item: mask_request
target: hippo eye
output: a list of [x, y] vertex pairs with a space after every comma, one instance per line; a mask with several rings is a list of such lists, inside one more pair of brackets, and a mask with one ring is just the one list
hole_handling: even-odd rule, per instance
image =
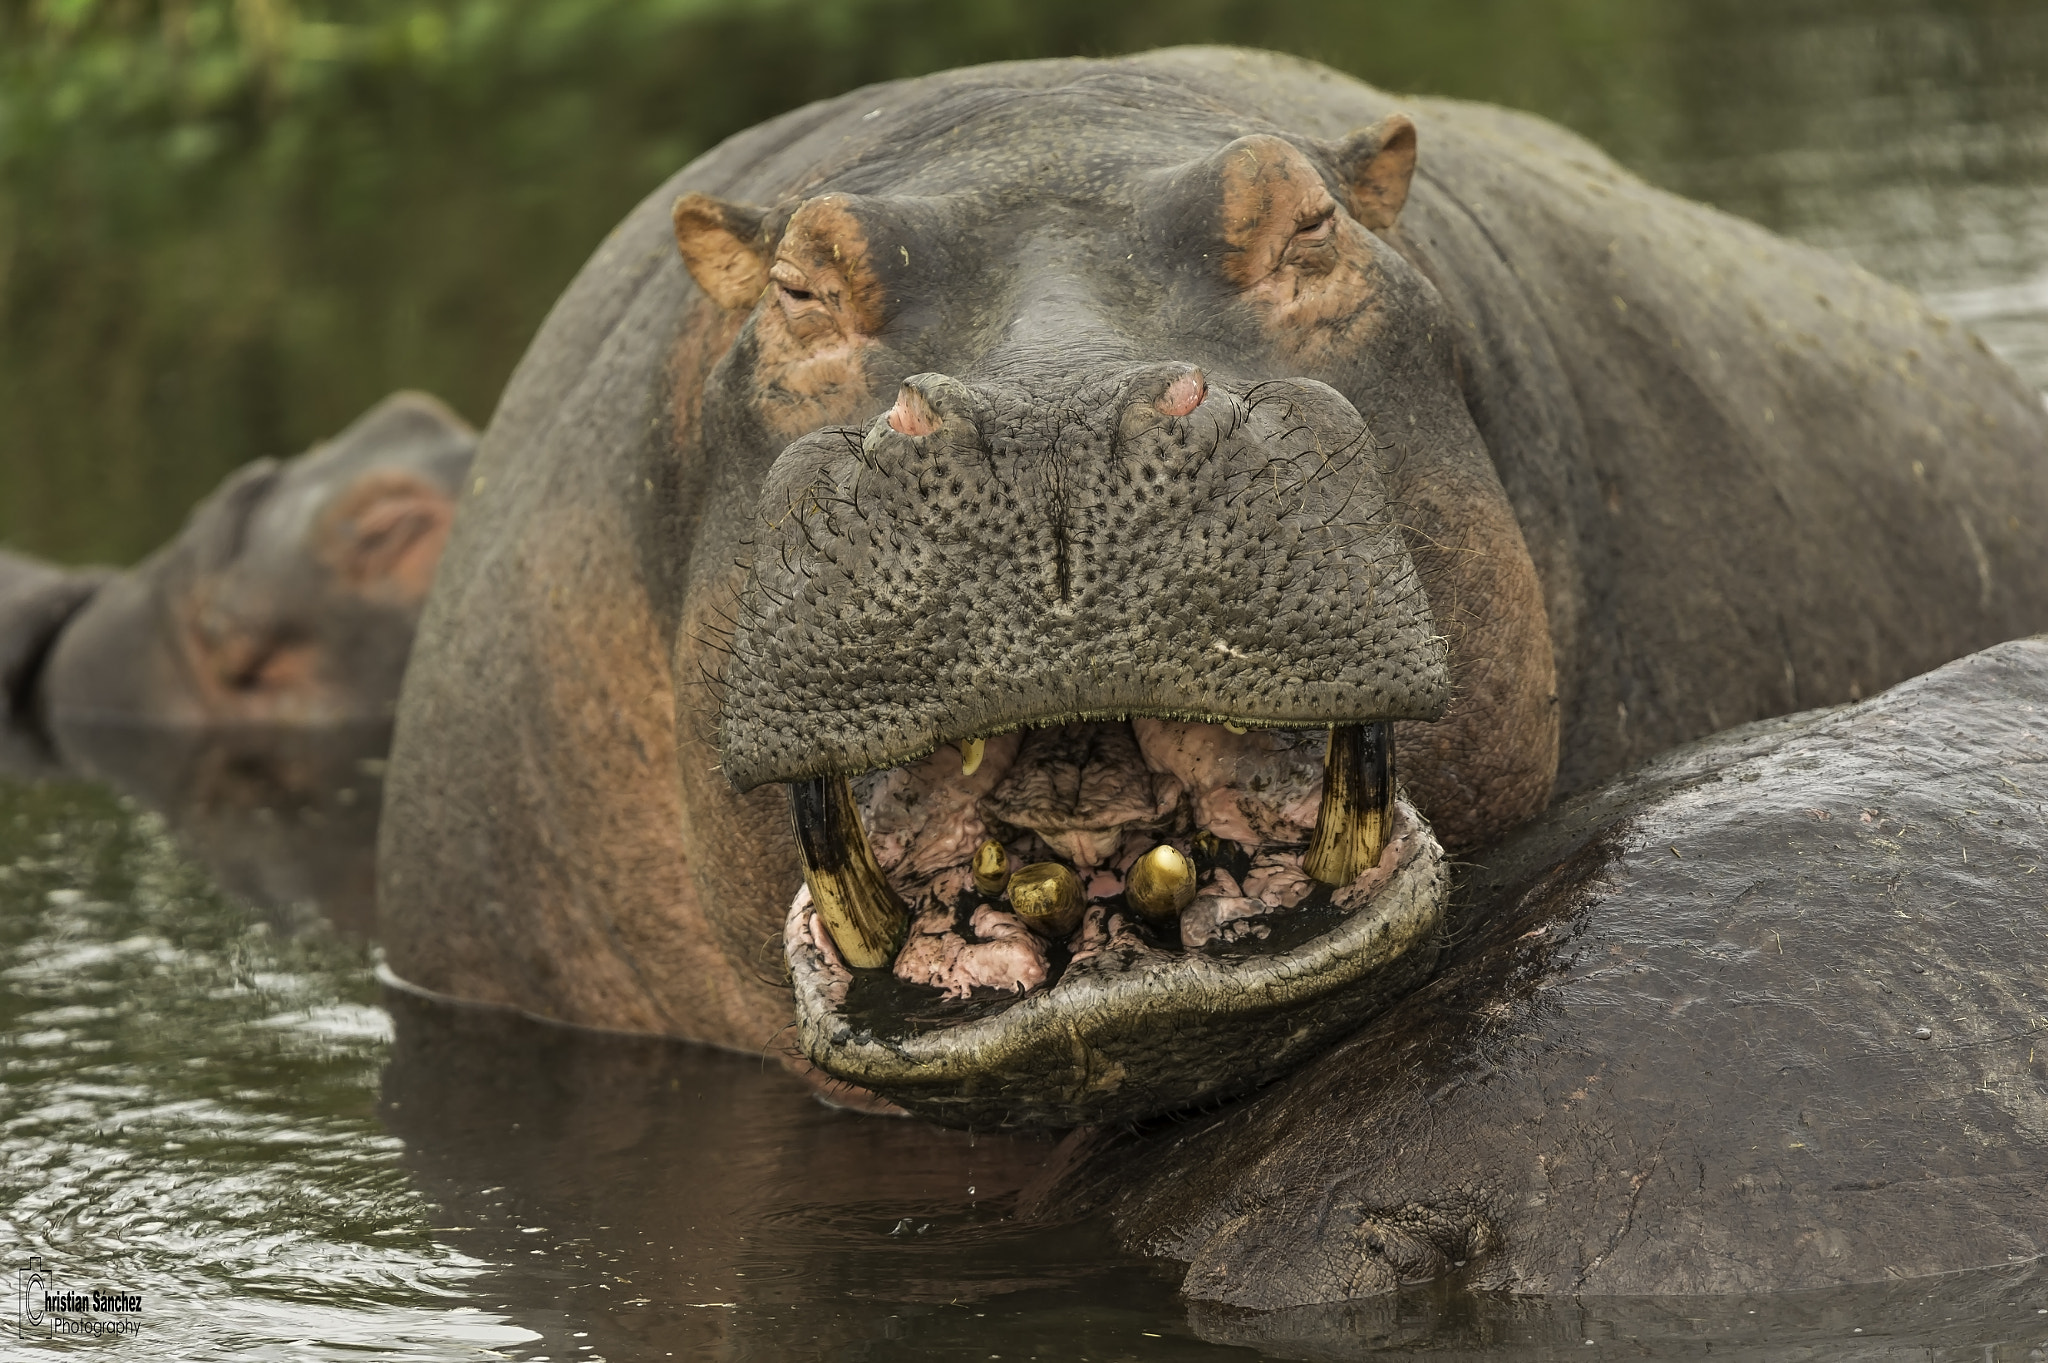
[[779, 260], [771, 267], [770, 275], [777, 292], [778, 299], [786, 308], [811, 303], [817, 300], [817, 294], [808, 287], [809, 281], [801, 270], [783, 260]]
[[1333, 207], [1315, 220], [1299, 228], [1295, 234], [1295, 241], [1307, 244], [1316, 244], [1328, 239], [1333, 231], [1335, 211]]
[[1330, 269], [1335, 260], [1331, 249], [1334, 239], [1335, 205], [1331, 204], [1316, 218], [1298, 227], [1282, 255], [1282, 262], [1312, 274], [1320, 274]]

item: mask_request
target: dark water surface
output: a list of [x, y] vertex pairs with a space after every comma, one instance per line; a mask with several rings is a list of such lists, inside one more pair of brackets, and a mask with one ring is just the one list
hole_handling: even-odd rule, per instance
[[[138, 1339], [31, 1341], [0, 1333], [0, 1358], [96, 1347], [170, 1358], [1341, 1359], [1385, 1351], [1496, 1358], [2048, 1359], [2048, 1284], [2031, 1268], [1760, 1300], [1550, 1301], [1419, 1294], [1255, 1318], [1179, 1302], [1174, 1269], [1121, 1255], [1096, 1226], [1025, 1227], [1011, 1214], [1051, 1147], [830, 1113], [757, 1058], [565, 1030], [386, 993], [374, 976], [370, 854], [384, 734], [369, 730], [304, 741], [251, 733], [208, 745], [111, 732], [76, 740], [129, 794], [87, 784], [0, 785], [0, 1261], [145, 1298]], [[67, 560], [130, 560], [160, 541], [230, 466], [304, 446], [399, 384], [434, 388], [480, 422], [541, 313], [600, 236], [649, 185], [716, 138], [807, 97], [961, 61], [1221, 39], [1303, 50], [1396, 88], [1500, 99], [1565, 120], [1658, 181], [1822, 245], [1933, 295], [2042, 388], [2048, 382], [2048, 6], [2037, 1], [1529, 0], [1458, 4], [945, 5], [905, 3], [585, 5], [597, 18], [504, 40], [406, 19], [409, 48], [258, 100], [173, 98], [128, 117], [56, 116], [71, 85], [1, 58], [0, 189], [0, 542]]]

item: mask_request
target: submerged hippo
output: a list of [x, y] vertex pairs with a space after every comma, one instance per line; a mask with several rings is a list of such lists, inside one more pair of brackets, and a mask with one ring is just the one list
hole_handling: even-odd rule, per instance
[[1306, 62], [1246, 52], [1184, 49], [1128, 59], [988, 66], [855, 92], [741, 133], [664, 184], [609, 237], [539, 333], [488, 429], [400, 703], [379, 865], [390, 967], [420, 987], [578, 1023], [782, 1051], [839, 1095], [979, 1127], [1124, 1122], [1230, 1097], [1276, 1077], [1418, 986], [1440, 953], [1449, 861], [1670, 745], [1748, 720], [1862, 696], [2048, 621], [2048, 415], [2008, 371], [1909, 296], [1835, 260], [1644, 186], [1582, 142], [1535, 119], [1454, 101], [1397, 100]]
[[[475, 446], [475, 432], [442, 403], [424, 393], [400, 392], [384, 399], [335, 438], [290, 461], [261, 460], [234, 473], [194, 511], [178, 537], [129, 571], [63, 570], [0, 551], [0, 721], [0, 771], [28, 771], [60, 764], [60, 729], [111, 725], [303, 727], [390, 720], [421, 607], [433, 578]], [[99, 741], [89, 768], [105, 768], [109, 743]]]

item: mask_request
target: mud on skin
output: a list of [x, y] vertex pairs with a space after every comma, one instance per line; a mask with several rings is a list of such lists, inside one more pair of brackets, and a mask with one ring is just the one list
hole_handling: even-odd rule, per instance
[[2048, 413], [1995, 362], [1896, 289], [1644, 185], [1548, 124], [1476, 105], [1394, 99], [1311, 65], [1259, 54], [1190, 49], [1122, 60], [983, 67], [853, 93], [743, 133], [663, 185], [599, 250], [536, 340], [495, 417], [422, 629], [399, 715], [380, 868], [391, 966], [424, 987], [568, 1020], [782, 1052], [840, 1101], [900, 1104], [956, 1123], [1070, 1123], [1169, 1110], [1269, 1081], [1412, 989], [1436, 956], [1442, 865], [1671, 745], [1746, 720], [1867, 694], [2048, 620]]

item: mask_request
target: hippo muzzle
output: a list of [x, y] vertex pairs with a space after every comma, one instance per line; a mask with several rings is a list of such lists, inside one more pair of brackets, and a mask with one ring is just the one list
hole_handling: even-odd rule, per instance
[[1182, 363], [1119, 368], [1057, 393], [922, 373], [868, 429], [826, 428], [795, 441], [770, 470], [729, 644], [721, 728], [723, 771], [737, 789], [787, 783], [806, 882], [790, 906], [784, 936], [803, 1050], [825, 1071], [939, 1121], [986, 1127], [1134, 1120], [1233, 1095], [1276, 1076], [1406, 991], [1433, 965], [1446, 876], [1441, 848], [1396, 788], [1392, 720], [1435, 719], [1448, 700], [1446, 653], [1374, 459], [1380, 446], [1352, 403], [1315, 380], [1224, 382]]

